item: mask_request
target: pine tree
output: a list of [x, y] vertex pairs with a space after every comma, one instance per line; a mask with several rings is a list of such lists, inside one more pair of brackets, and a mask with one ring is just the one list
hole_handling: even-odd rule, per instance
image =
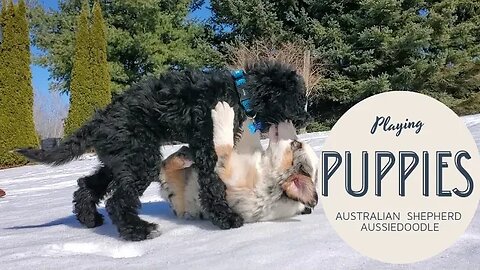
[[219, 33], [219, 41], [228, 41], [234, 38], [247, 41], [272, 37], [280, 41], [302, 39], [308, 41], [317, 49], [313, 52], [323, 60], [328, 70], [321, 84], [318, 99], [313, 109], [323, 114], [335, 114], [333, 118], [338, 117], [341, 113], [360, 100], [377, 93], [393, 90], [402, 90], [422, 92], [439, 99], [452, 107], [457, 103], [476, 93], [480, 88], [480, 1], [474, 0], [404, 1], [392, 0], [368, 0], [362, 1], [340, 0], [309, 1], [211, 0], [216, 28], [227, 25], [231, 32]]
[[[7, 0], [2, 0], [1, 5], [2, 3], [0, 10], [0, 60], [3, 60], [1, 59], [2, 55], [2, 48], [3, 34], [3, 30], [5, 26], [6, 18], [7, 7], [8, 5]], [[0, 65], [0, 70], [2, 67], [2, 65]], [[1, 69], [0, 71], [1, 73]]]
[[84, 0], [82, 7], [81, 12], [77, 20], [77, 26], [75, 38], [75, 50], [73, 59], [72, 78], [70, 89], [70, 108], [65, 127], [65, 135], [67, 136], [80, 127], [85, 121], [91, 117], [94, 112], [96, 101], [96, 97], [93, 91], [93, 86], [96, 82], [93, 79], [97, 77], [92, 77], [90, 49], [91, 45], [89, 25], [89, 12], [88, 1]]
[[[110, 87], [112, 92], [121, 92], [129, 85], [140, 80], [147, 75], [157, 75], [170, 68], [186, 67], [201, 68], [221, 65], [222, 61], [221, 56], [217, 49], [209, 43], [209, 39], [213, 37], [213, 30], [207, 29], [198, 22], [190, 20], [187, 16], [192, 7], [197, 6], [203, 0], [152, 0], [130, 1], [100, 1], [106, 25], [108, 29], [108, 58], [110, 70], [111, 82]], [[68, 92], [70, 88], [74, 49], [75, 21], [81, 4], [81, 0], [62, 0], [58, 10], [48, 11], [38, 5], [32, 12], [32, 34], [34, 44], [39, 48], [45, 50], [46, 55], [36, 60], [38, 63], [49, 68], [52, 77], [57, 83], [53, 84], [54, 89]]]
[[81, 12], [78, 17], [74, 56], [70, 94], [71, 106], [65, 129], [65, 134], [69, 135], [91, 117], [96, 109], [102, 108], [109, 104], [111, 100], [109, 71], [107, 59], [107, 50], [106, 31], [101, 9], [98, 1], [95, 1], [91, 21], [89, 17], [89, 8], [88, 1], [84, 0]]
[[[2, 129], [4, 128], [3, 124], [2, 124], [4, 120], [2, 115], [5, 113], [2, 109], [5, 103], [4, 101], [3, 94], [5, 93], [3, 84], [4, 84], [6, 74], [5, 71], [5, 65], [1, 64], [0, 67], [0, 153], [5, 150], [4, 139], [2, 139], [3, 135]], [[5, 63], [4, 56], [5, 52], [3, 38], [4, 40], [4, 33], [7, 21], [7, 9], [8, 5], [7, 0], [2, 0], [2, 6], [0, 12], [0, 63]]]
[[93, 9], [90, 40], [91, 47], [91, 56], [90, 58], [92, 63], [90, 65], [92, 74], [92, 78], [95, 78], [95, 82], [92, 86], [92, 91], [95, 98], [92, 103], [93, 103], [94, 107], [100, 108], [109, 104], [111, 100], [109, 69], [107, 59], [107, 47], [106, 30], [101, 8], [98, 0], [93, 4]]
[[0, 10], [0, 46], [2, 41], [2, 36], [3, 22], [4, 13], [6, 13], [7, 8], [8, 4], [7, 0], [2, 0]]
[[24, 0], [20, 0], [18, 5], [15, 7], [11, 1], [7, 4], [2, 13], [2, 33], [3, 37], [1, 48], [2, 67], [1, 71], [0, 84], [0, 166], [11, 166], [23, 164], [27, 162], [23, 157], [9, 152], [15, 148], [24, 147], [33, 147], [38, 146], [38, 139], [35, 132], [33, 118], [33, 90], [31, 82], [30, 59], [30, 40], [29, 31], [26, 13], [27, 9]]

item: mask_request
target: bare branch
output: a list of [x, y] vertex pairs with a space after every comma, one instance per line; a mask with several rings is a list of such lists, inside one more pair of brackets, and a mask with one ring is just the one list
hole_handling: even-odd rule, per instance
[[52, 92], [44, 92], [34, 91], [34, 117], [35, 127], [37, 132], [42, 139], [51, 138], [59, 138], [63, 137], [64, 130], [63, 129], [63, 120], [67, 117], [68, 111], [68, 104], [62, 100], [62, 94], [56, 91]]
[[246, 67], [247, 63], [262, 60], [269, 60], [278, 61], [294, 67], [298, 73], [304, 78], [307, 90], [307, 98], [313, 97], [316, 91], [318, 91], [324, 69], [323, 65], [319, 59], [313, 55], [307, 45], [303, 43], [298, 43], [288, 42], [280, 44], [267, 40], [258, 40], [248, 45], [247, 44], [238, 42], [232, 46], [228, 47], [231, 56], [230, 63], [230, 67], [237, 69]]

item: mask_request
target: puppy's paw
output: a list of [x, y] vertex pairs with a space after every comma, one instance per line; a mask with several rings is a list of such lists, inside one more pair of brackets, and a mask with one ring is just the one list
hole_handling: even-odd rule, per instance
[[214, 121], [214, 123], [217, 122], [218, 124], [222, 124], [225, 126], [231, 124], [233, 128], [233, 125], [235, 113], [232, 107], [226, 102], [218, 102], [214, 109], [212, 111], [212, 117]]
[[234, 138], [233, 134], [234, 124], [234, 118], [235, 114], [233, 109], [228, 103], [224, 102], [218, 102], [216, 106], [212, 111], [213, 129], [214, 144], [217, 146], [225, 145], [229, 145], [233, 146], [233, 142]]
[[187, 220], [197, 220], [201, 219], [200, 220], [204, 219], [204, 217], [203, 213], [199, 211], [200, 212], [188, 212], [183, 215], [183, 218]]
[[271, 125], [269, 129], [268, 136], [268, 140], [269, 138], [270, 142], [278, 142], [278, 125]]
[[298, 139], [298, 137], [296, 133], [296, 129], [291, 121], [285, 121], [278, 124], [278, 138], [279, 140]]
[[237, 228], [243, 226], [244, 222], [243, 218], [239, 215], [235, 213], [230, 211], [231, 212], [223, 213], [216, 213], [210, 217], [212, 223], [221, 229], [228, 229]]
[[159, 236], [161, 234], [158, 228], [158, 224], [148, 222], [141, 220], [139, 223], [126, 226], [119, 229], [120, 236], [125, 240], [130, 241], [140, 241], [148, 239], [152, 239]]
[[147, 236], [147, 239], [152, 239], [157, 237], [161, 235], [161, 233], [160, 229], [159, 229], [157, 224], [150, 223], [154, 226], [153, 227], [150, 232]]
[[93, 212], [87, 215], [85, 213], [79, 214], [77, 214], [77, 220], [86, 227], [89, 228], [94, 228], [103, 225], [104, 220], [102, 215], [96, 212]]

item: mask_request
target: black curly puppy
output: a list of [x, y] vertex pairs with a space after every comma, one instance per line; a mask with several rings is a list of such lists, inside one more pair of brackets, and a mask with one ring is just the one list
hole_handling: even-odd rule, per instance
[[[294, 70], [282, 64], [270, 62], [262, 62], [249, 65], [240, 81], [235, 79], [229, 71], [219, 70], [206, 73], [198, 71], [173, 71], [133, 86], [117, 97], [104, 109], [99, 111], [85, 124], [70, 136], [64, 139], [58, 147], [47, 151], [35, 149], [20, 149], [16, 151], [32, 160], [53, 165], [61, 165], [78, 157], [89, 149], [94, 148], [102, 165], [96, 173], [78, 180], [79, 189], [74, 193], [74, 210], [79, 221], [87, 227], [95, 227], [103, 224], [103, 218], [98, 212], [96, 206], [102, 198], [107, 197], [106, 209], [112, 221], [117, 227], [121, 237], [127, 240], [141, 240], [155, 236], [157, 225], [140, 219], [137, 211], [141, 204], [139, 198], [150, 184], [159, 177], [159, 165], [162, 159], [159, 147], [175, 140], [189, 144], [199, 171], [200, 196], [202, 205], [211, 216], [212, 222], [220, 228], [225, 229], [242, 226], [244, 220], [230, 209], [225, 199], [225, 186], [214, 171], [217, 160], [213, 144], [213, 127], [211, 111], [219, 101], [225, 101], [234, 106], [237, 130], [249, 112], [258, 121], [263, 123], [263, 129], [288, 119], [303, 126], [309, 115], [303, 110], [306, 101], [304, 82]], [[246, 96], [250, 104], [247, 113], [241, 102]]]

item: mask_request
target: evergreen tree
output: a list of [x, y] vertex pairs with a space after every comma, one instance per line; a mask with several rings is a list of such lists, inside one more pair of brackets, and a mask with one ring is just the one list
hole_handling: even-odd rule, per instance
[[90, 42], [92, 47], [90, 56], [91, 62], [90, 67], [92, 74], [92, 78], [95, 78], [95, 82], [92, 86], [92, 92], [95, 97], [93, 105], [98, 108], [104, 107], [111, 102], [109, 69], [107, 59], [107, 47], [106, 30], [101, 8], [98, 0], [96, 0], [93, 6]]
[[6, 11], [7, 5], [8, 7], [7, 0], [2, 0], [0, 3], [1, 4], [0, 9], [0, 45], [1, 47], [2, 40], [2, 36], [3, 22], [3, 18], [4, 14]]
[[280, 41], [301, 38], [309, 42], [316, 48], [315, 53], [323, 59], [328, 70], [322, 83], [319, 98], [312, 109], [325, 117], [332, 113], [337, 117], [352, 105], [368, 96], [385, 91], [396, 90], [416, 91], [428, 94], [439, 99], [452, 107], [480, 90], [480, 0], [442, 0], [432, 1], [368, 0], [362, 1], [340, 0], [308, 1], [212, 0], [212, 7], [214, 11], [214, 26], [218, 29], [227, 26], [229, 30], [218, 35], [219, 41], [230, 41], [234, 37], [246, 41], [271, 37]]
[[[191, 7], [198, 7], [198, 0], [182, 0], [178, 1], [164, 0], [143, 0], [141, 1], [100, 1], [105, 21], [108, 31], [108, 57], [111, 80], [110, 89], [114, 92], [121, 91], [128, 85], [139, 80], [143, 77], [150, 74], [158, 74], [170, 68], [187, 67], [201, 67], [217, 65], [221, 62], [220, 55], [212, 45], [207, 42], [212, 35], [212, 31], [206, 31], [204, 27], [196, 22], [187, 19], [187, 15]], [[32, 26], [33, 41], [36, 46], [46, 51], [46, 55], [36, 60], [39, 64], [48, 67], [55, 82], [53, 88], [57, 90], [70, 91], [72, 56], [74, 52], [74, 23], [81, 4], [81, 0], [64, 0], [59, 5], [59, 10], [47, 12], [43, 7], [37, 6], [32, 12]]]
[[[2, 0], [0, 8], [0, 57], [2, 57], [2, 53], [1, 49], [2, 49], [1, 45], [3, 40], [3, 30], [5, 26], [6, 20], [6, 14], [8, 5], [7, 0]], [[0, 70], [2, 66], [0, 64]]]
[[36, 137], [33, 119], [33, 91], [31, 83], [30, 58], [30, 44], [28, 24], [26, 15], [27, 9], [24, 0], [20, 0], [18, 6], [14, 6], [11, 0], [4, 7], [2, 11], [2, 36], [1, 53], [2, 67], [0, 73], [0, 166], [12, 166], [26, 163], [25, 158], [9, 152], [12, 150], [21, 147], [33, 147], [38, 146], [38, 138]]
[[80, 127], [85, 121], [91, 117], [94, 112], [97, 101], [93, 88], [96, 83], [96, 75], [92, 76], [94, 70], [90, 65], [92, 64], [91, 57], [91, 45], [89, 25], [89, 10], [88, 1], [82, 1], [84, 2], [79, 16], [78, 14], [75, 38], [75, 49], [73, 59], [72, 77], [70, 91], [70, 108], [68, 117], [65, 126], [65, 135], [68, 135]]

